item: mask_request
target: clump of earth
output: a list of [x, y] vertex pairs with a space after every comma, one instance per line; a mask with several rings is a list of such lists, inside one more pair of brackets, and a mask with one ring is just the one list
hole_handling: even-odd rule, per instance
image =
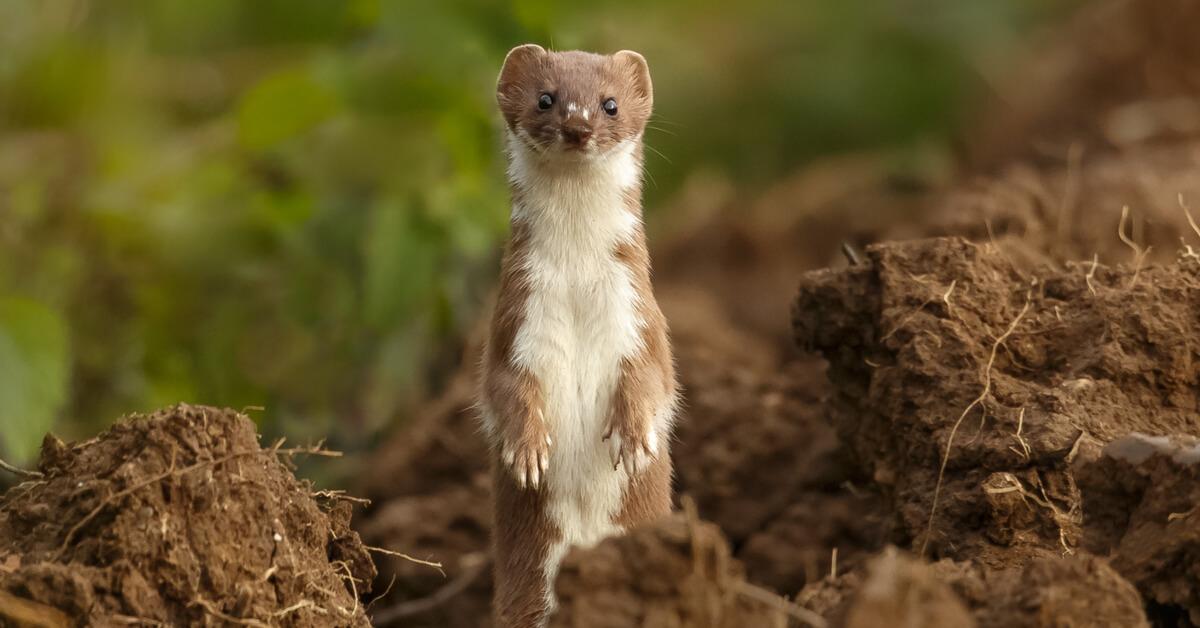
[[6, 492], [0, 504], [0, 624], [21, 626], [142, 625], [369, 626], [365, 605], [358, 599], [369, 593], [377, 571], [357, 532], [350, 529], [351, 505], [332, 494], [315, 494], [307, 482], [297, 480], [280, 458], [289, 452], [260, 446], [253, 421], [229, 409], [183, 405], [122, 419], [95, 439], [67, 444], [47, 435], [35, 476]]

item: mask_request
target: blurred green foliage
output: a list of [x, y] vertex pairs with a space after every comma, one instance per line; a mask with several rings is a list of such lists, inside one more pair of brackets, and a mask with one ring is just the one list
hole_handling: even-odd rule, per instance
[[784, 0], [558, 3], [545, 0], [347, 0], [103, 0], [4, 0], [0, 5], [0, 454], [27, 460], [51, 426], [69, 437], [85, 437], [119, 415], [182, 401], [263, 408], [264, 431], [296, 438], [330, 435], [345, 448], [403, 417], [446, 367], [445, 346], [479, 316], [507, 226], [507, 190], [492, 86], [507, 49], [530, 40], [560, 49], [638, 49], [650, 60], [659, 112], [649, 136], [650, 210], [693, 171], [719, 169], [748, 187], [771, 180], [823, 153], [883, 146], [901, 148], [944, 138], [985, 84], [978, 77], [1005, 57], [1018, 37], [1059, 3], [1042, 0]]

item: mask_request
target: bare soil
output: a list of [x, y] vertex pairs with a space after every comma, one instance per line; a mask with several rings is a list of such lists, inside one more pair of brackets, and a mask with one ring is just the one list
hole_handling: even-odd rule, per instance
[[0, 626], [122, 625], [369, 626], [364, 606], [357, 598], [370, 592], [376, 570], [357, 533], [349, 529], [351, 505], [332, 496], [314, 496], [308, 483], [298, 481], [273, 449], [260, 447], [253, 421], [237, 412], [183, 404], [148, 415], [127, 417], [93, 440], [70, 444], [46, 437], [36, 477], [8, 491], [0, 505], [0, 592], [23, 601], [0, 605]]

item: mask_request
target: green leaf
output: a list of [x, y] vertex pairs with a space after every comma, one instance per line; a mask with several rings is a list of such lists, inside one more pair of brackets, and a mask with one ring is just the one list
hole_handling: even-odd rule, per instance
[[333, 115], [338, 110], [338, 99], [331, 90], [314, 82], [307, 70], [299, 69], [280, 73], [264, 79], [243, 97], [238, 110], [238, 122], [239, 138], [243, 146], [255, 150], [264, 150], [308, 131]]
[[67, 326], [59, 312], [35, 301], [11, 297], [0, 300], [0, 449], [20, 460], [31, 460], [39, 449], [43, 434], [50, 429], [66, 398], [68, 375], [68, 355]]

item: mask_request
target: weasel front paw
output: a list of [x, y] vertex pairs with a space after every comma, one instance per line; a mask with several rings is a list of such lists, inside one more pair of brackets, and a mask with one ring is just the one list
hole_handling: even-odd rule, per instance
[[535, 425], [527, 425], [525, 430], [518, 438], [512, 439], [504, 438], [501, 448], [501, 458], [504, 464], [513, 475], [521, 488], [539, 488], [548, 468], [550, 446], [552, 442], [550, 436], [546, 433], [540, 413]]
[[628, 475], [633, 476], [638, 474], [648, 468], [650, 464], [658, 455], [659, 449], [657, 432], [653, 428], [635, 429], [618, 429], [615, 424], [611, 424], [603, 439], [609, 443], [611, 457], [615, 470], [623, 464]]

